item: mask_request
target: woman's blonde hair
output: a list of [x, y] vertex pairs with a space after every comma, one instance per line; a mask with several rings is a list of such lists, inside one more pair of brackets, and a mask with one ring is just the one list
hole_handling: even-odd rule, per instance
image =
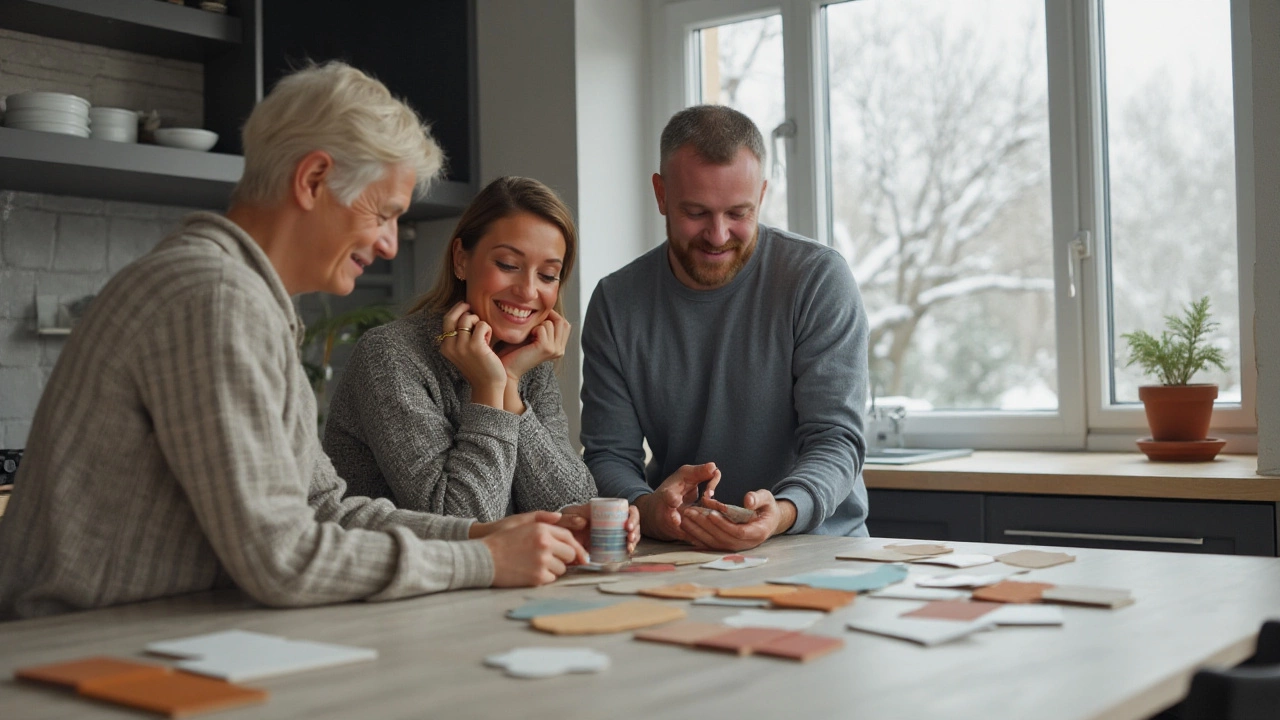
[[[564, 287], [573, 269], [576, 252], [576, 229], [570, 210], [550, 188], [535, 179], [515, 176], [497, 178], [484, 188], [471, 202], [459, 220], [451, 237], [459, 241], [463, 250], [470, 254], [495, 221], [520, 212], [526, 212], [545, 220], [558, 228], [564, 239], [566, 248], [560, 273], [560, 288]], [[457, 303], [466, 300], [466, 282], [455, 275], [453, 261], [453, 241], [447, 244], [435, 286], [415, 302], [408, 314], [424, 310], [445, 311]], [[554, 310], [563, 316], [561, 295], [558, 291]]]
[[242, 131], [245, 165], [243, 174], [232, 195], [232, 203], [274, 204], [286, 194], [299, 160], [317, 149], [331, 154], [335, 163], [327, 184], [341, 204], [349, 206], [369, 184], [382, 178], [388, 166], [403, 165], [416, 172], [415, 195], [422, 196], [439, 173], [444, 161], [443, 153], [432, 137], [428, 125], [403, 101], [394, 97], [383, 83], [342, 62], [332, 61], [319, 65], [312, 64], [282, 78], [252, 112]]

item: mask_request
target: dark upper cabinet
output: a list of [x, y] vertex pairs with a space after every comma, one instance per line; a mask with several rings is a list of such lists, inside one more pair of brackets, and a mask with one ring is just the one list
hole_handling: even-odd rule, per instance
[[308, 61], [341, 59], [379, 78], [397, 95], [408, 101], [431, 125], [433, 133], [447, 155], [447, 179], [470, 185], [475, 174], [474, 129], [475, 90], [472, 77], [474, 42], [474, 16], [472, 0], [432, 0], [410, 3], [381, 0], [270, 0], [262, 6], [263, 81], [267, 92], [282, 75]]

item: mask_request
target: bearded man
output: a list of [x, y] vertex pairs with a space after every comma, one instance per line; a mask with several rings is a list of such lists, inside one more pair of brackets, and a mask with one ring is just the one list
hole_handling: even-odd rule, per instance
[[[858, 289], [845, 260], [833, 249], [757, 221], [765, 190], [763, 138], [744, 114], [723, 106], [694, 106], [673, 115], [661, 136], [660, 170], [652, 178], [658, 210], [665, 218], [667, 241], [601, 281], [592, 295], [583, 330], [584, 373], [582, 431], [585, 459], [601, 495], [626, 498], [639, 508], [643, 533], [658, 540], [683, 541], [708, 549], [737, 551], [751, 548], [782, 532], [865, 536], [868, 502], [861, 472], [865, 455], [862, 416], [866, 402], [868, 323]], [[721, 501], [755, 512], [748, 522], [733, 523]], [[653, 455], [646, 464], [644, 442]]]

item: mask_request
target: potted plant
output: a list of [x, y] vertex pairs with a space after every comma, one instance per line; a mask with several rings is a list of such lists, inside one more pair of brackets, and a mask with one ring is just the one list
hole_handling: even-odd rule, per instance
[[1219, 325], [1210, 318], [1209, 297], [1205, 296], [1189, 305], [1182, 317], [1166, 315], [1167, 329], [1157, 338], [1142, 330], [1122, 335], [1129, 345], [1129, 358], [1126, 366], [1140, 365], [1144, 372], [1157, 378], [1161, 384], [1140, 386], [1139, 397], [1143, 402], [1153, 442], [1202, 442], [1206, 440], [1214, 403], [1218, 393], [1217, 384], [1190, 384], [1193, 374], [1212, 366], [1227, 371], [1221, 349], [1209, 343], [1209, 338]]
[[386, 305], [373, 305], [357, 308], [334, 316], [326, 300], [324, 304], [324, 317], [307, 327], [302, 345], [304, 358], [303, 365], [317, 398], [318, 422], [323, 425], [327, 407], [326, 385], [334, 373], [331, 364], [334, 349], [342, 345], [353, 344], [368, 330], [394, 320], [396, 316], [395, 311]]

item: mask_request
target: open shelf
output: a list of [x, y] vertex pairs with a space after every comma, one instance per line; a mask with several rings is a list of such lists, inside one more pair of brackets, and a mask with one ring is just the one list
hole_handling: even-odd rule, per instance
[[242, 23], [239, 18], [154, 0], [4, 0], [0, 5], [0, 27], [33, 34], [169, 58], [197, 61], [240, 44], [243, 39]]
[[6, 189], [22, 191], [207, 208], [225, 208], [231, 190], [243, 171], [243, 159], [238, 156], [127, 143], [118, 143], [43, 132], [0, 128], [0, 173]]
[[[110, 142], [57, 134], [0, 127], [0, 189], [225, 210], [232, 189], [243, 173], [243, 158], [235, 155], [193, 151], [149, 145]], [[457, 216], [473, 198], [474, 190], [469, 184], [448, 181], [435, 184], [427, 198], [414, 204], [404, 218], [411, 221]]]

